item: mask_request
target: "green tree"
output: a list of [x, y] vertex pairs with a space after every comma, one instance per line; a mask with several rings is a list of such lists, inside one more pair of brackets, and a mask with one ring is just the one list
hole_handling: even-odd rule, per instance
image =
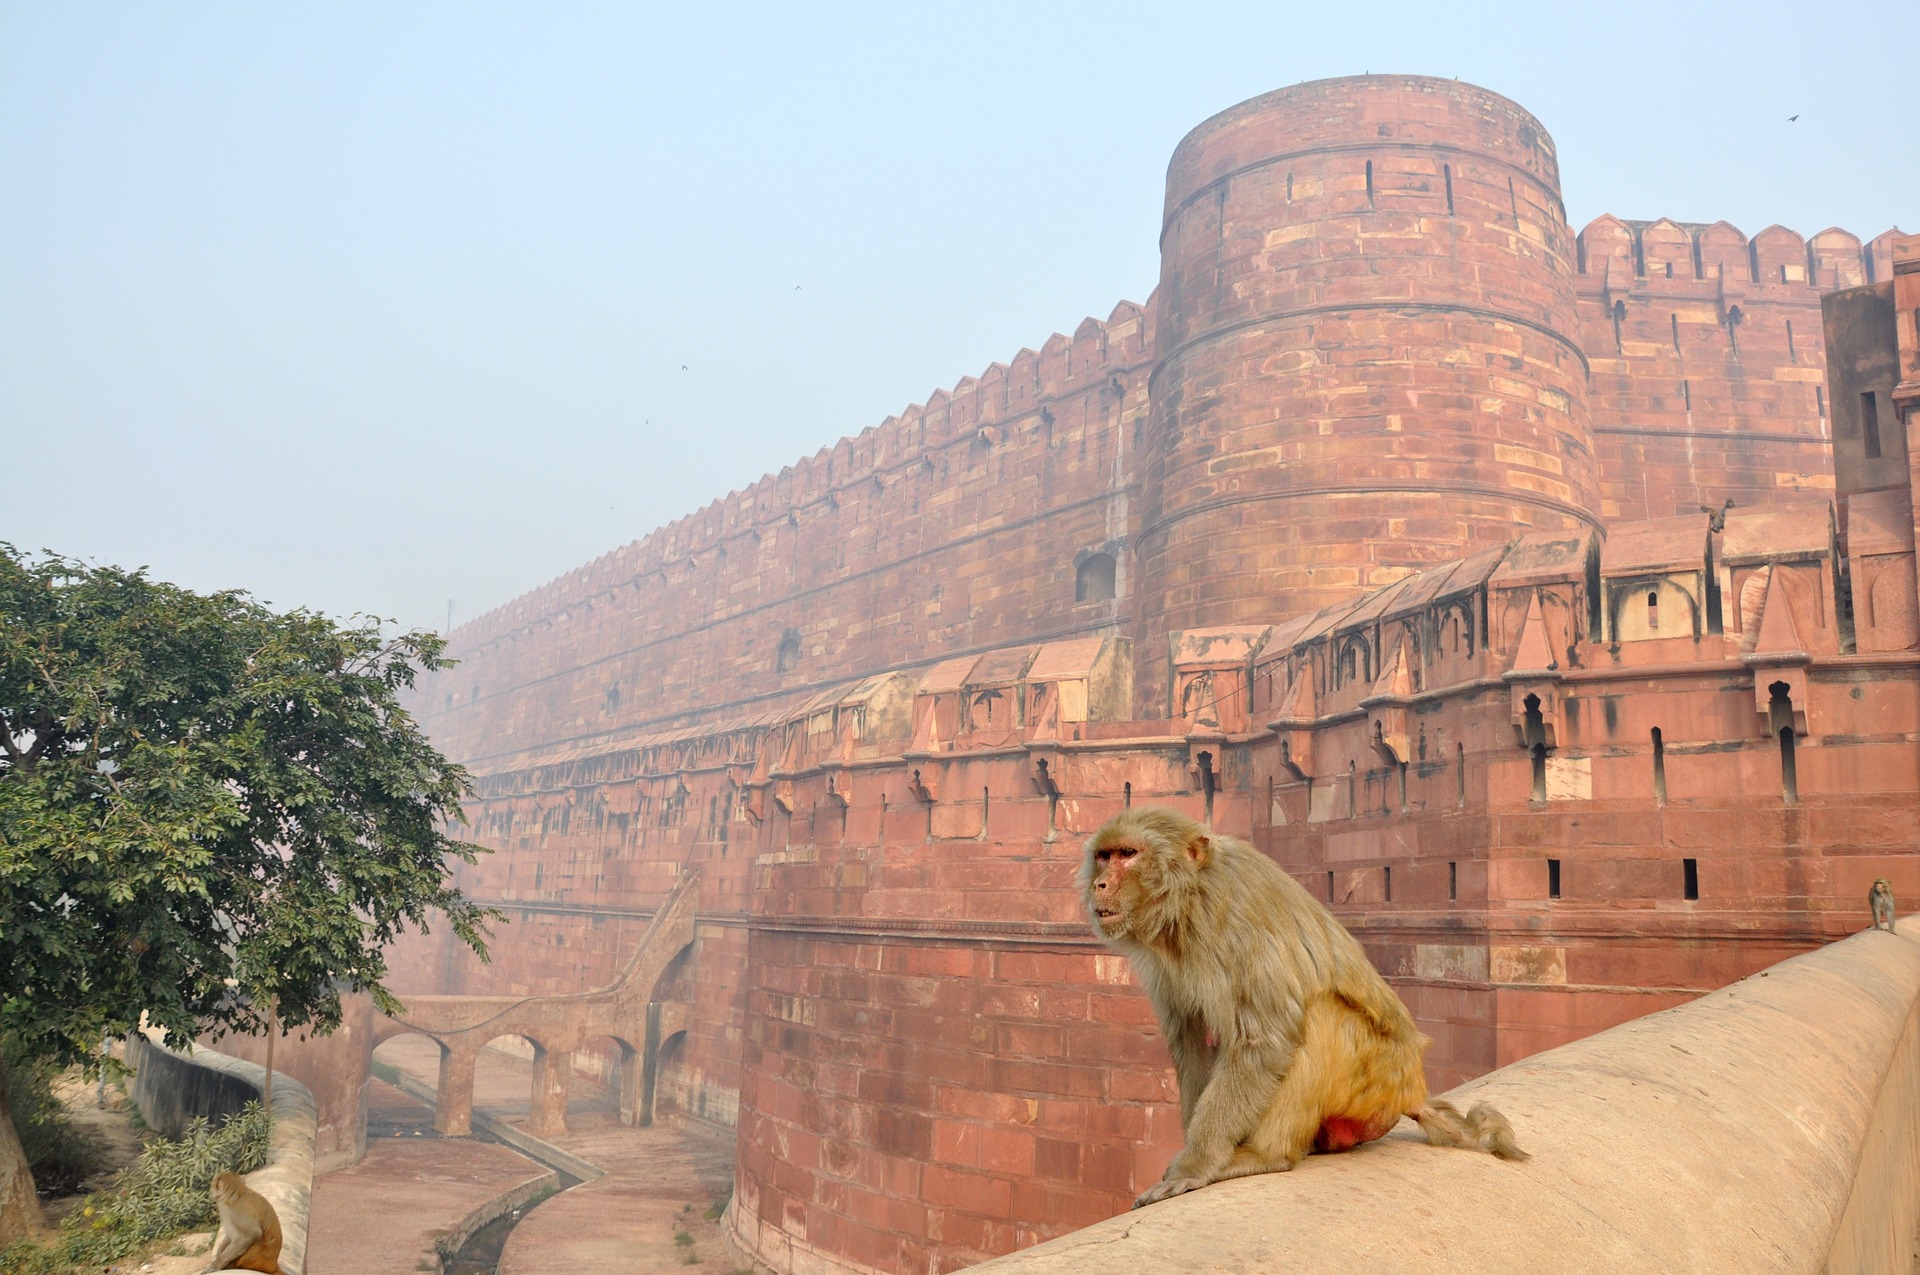
[[[208, 1027], [257, 1032], [270, 1005], [280, 1025], [327, 1032], [340, 1023], [342, 991], [368, 991], [383, 1009], [394, 1008], [382, 948], [410, 923], [424, 929], [436, 911], [483, 960], [488, 923], [500, 914], [473, 904], [448, 884], [449, 857], [473, 863], [477, 848], [449, 838], [469, 777], [431, 746], [397, 699], [419, 670], [446, 667], [441, 638], [425, 632], [384, 637], [375, 621], [344, 625], [310, 612], [277, 613], [239, 592], [199, 594], [133, 573], [49, 555], [31, 558], [0, 542], [0, 1031], [31, 1055], [72, 1063], [145, 1019], [183, 1040]], [[39, 1208], [0, 1089], [0, 1241], [40, 1226]]]

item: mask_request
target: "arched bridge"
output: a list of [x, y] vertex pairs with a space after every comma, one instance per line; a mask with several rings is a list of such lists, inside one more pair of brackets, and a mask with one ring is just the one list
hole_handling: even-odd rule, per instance
[[434, 1128], [446, 1136], [463, 1136], [470, 1132], [475, 1066], [480, 1050], [501, 1035], [520, 1035], [535, 1046], [528, 1130], [538, 1135], [564, 1131], [574, 1052], [596, 1037], [609, 1036], [619, 1045], [619, 1112], [623, 1123], [652, 1123], [655, 1084], [662, 1047], [673, 1035], [685, 1031], [690, 1010], [686, 1003], [659, 1001], [656, 989], [670, 963], [693, 943], [699, 874], [688, 872], [655, 914], [621, 976], [605, 988], [575, 995], [516, 997], [422, 995], [408, 998], [400, 1016], [376, 1017], [371, 1045], [411, 1031], [428, 1036], [441, 1047]]

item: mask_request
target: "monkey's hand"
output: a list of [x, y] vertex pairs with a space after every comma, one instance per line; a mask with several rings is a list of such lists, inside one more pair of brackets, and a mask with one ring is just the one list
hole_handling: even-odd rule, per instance
[[202, 1268], [201, 1275], [210, 1275], [227, 1269], [229, 1262], [239, 1255], [239, 1250], [228, 1251], [230, 1246], [222, 1242], [224, 1236], [216, 1235], [208, 1264]]
[[1163, 1181], [1154, 1185], [1138, 1197], [1132, 1206], [1137, 1209], [1211, 1184], [1209, 1179], [1194, 1177], [1181, 1177]]

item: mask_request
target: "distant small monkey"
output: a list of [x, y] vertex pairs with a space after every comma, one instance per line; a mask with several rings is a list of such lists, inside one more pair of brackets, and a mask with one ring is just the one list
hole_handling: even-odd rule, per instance
[[1096, 934], [1129, 956], [1159, 1017], [1176, 1070], [1186, 1142], [1159, 1183], [1137, 1197], [1136, 1208], [1232, 1177], [1288, 1170], [1312, 1151], [1339, 1151], [1382, 1137], [1406, 1114], [1419, 1123], [1431, 1144], [1483, 1150], [1505, 1159], [1526, 1160], [1505, 1117], [1482, 1103], [1463, 1114], [1446, 1102], [1429, 1101], [1421, 1060], [1428, 1040], [1345, 928], [1271, 859], [1243, 841], [1211, 833], [1187, 816], [1166, 808], [1133, 808], [1108, 821], [1087, 843], [1079, 881]]
[[1890, 882], [1884, 878], [1875, 880], [1870, 890], [1869, 899], [1873, 922], [1873, 928], [1885, 930], [1890, 933], [1894, 932], [1895, 908], [1895, 900]]
[[277, 1274], [280, 1270], [277, 1260], [282, 1246], [281, 1226], [274, 1208], [262, 1195], [248, 1187], [239, 1174], [221, 1171], [211, 1182], [210, 1194], [219, 1214], [219, 1226], [211, 1256], [204, 1272], [238, 1269]]

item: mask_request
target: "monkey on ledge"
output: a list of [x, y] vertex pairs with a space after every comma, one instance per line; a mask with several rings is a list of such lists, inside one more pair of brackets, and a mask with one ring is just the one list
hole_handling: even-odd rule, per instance
[[1175, 1064], [1186, 1142], [1161, 1181], [1137, 1197], [1136, 1208], [1229, 1178], [1288, 1170], [1312, 1151], [1340, 1151], [1384, 1136], [1404, 1114], [1415, 1120], [1433, 1145], [1483, 1150], [1508, 1160], [1526, 1160], [1505, 1117], [1482, 1103], [1465, 1112], [1429, 1098], [1421, 1061], [1428, 1040], [1347, 930], [1291, 877], [1252, 845], [1213, 833], [1168, 807], [1128, 809], [1102, 826], [1086, 844], [1079, 882], [1097, 935], [1129, 957], [1155, 1008]]

